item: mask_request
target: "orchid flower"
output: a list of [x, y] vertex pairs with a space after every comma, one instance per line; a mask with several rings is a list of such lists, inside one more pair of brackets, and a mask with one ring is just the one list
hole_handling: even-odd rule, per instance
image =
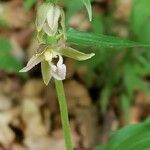
[[[40, 63], [41, 63], [41, 68], [43, 79], [45, 84], [48, 85], [49, 82], [51, 78], [52, 77], [58, 80], [64, 80], [66, 77], [66, 66], [63, 62], [63, 56], [69, 57], [80, 61], [88, 59], [95, 55], [93, 54], [95, 53], [87, 54], [83, 53], [76, 50], [72, 48], [68, 47], [52, 47], [48, 46], [45, 44], [41, 44], [38, 49], [35, 55], [28, 61], [27, 66], [20, 70], [20, 72], [26, 72], [33, 68], [36, 65]], [[58, 61], [55, 61], [56, 60]]]
[[59, 6], [55, 6], [52, 4], [47, 3], [43, 3], [42, 6], [41, 4], [37, 12], [36, 25], [38, 33], [39, 32], [43, 29], [44, 32], [49, 36], [53, 36], [57, 33], [58, 29], [58, 23], [61, 16], [61, 10]]
[[[85, 60], [90, 58], [95, 55], [93, 53], [89, 54], [86, 54], [78, 51], [72, 48], [65, 46], [65, 43], [61, 43], [61, 39], [57, 41], [57, 44], [51, 43], [50, 45], [44, 44], [40, 44], [39, 49], [38, 47], [37, 51], [32, 57], [27, 64], [27, 66], [23, 68], [20, 72], [26, 72], [33, 68], [37, 64], [41, 63], [41, 68], [43, 79], [45, 84], [48, 85], [49, 82], [52, 76], [54, 78], [57, 80], [64, 80], [66, 77], [66, 66], [63, 62], [63, 56], [69, 57], [78, 60]], [[61, 17], [61, 22], [60, 24], [62, 28], [63, 31], [64, 29], [64, 21], [63, 12], [59, 7], [49, 3], [43, 3], [39, 8], [37, 12], [36, 25], [38, 33], [39, 32], [43, 31], [49, 36], [54, 37], [55, 35], [58, 36], [57, 31], [58, 33], [59, 19]]]

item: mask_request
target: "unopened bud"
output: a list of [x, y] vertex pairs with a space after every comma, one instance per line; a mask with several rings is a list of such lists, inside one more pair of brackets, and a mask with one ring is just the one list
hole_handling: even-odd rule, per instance
[[50, 36], [52, 36], [56, 34], [58, 30], [59, 23], [59, 19], [61, 15], [61, 10], [58, 6], [54, 6], [54, 5], [47, 3], [45, 3], [41, 5], [38, 9], [36, 21], [37, 31], [39, 32], [43, 29], [45, 33], [49, 35]]

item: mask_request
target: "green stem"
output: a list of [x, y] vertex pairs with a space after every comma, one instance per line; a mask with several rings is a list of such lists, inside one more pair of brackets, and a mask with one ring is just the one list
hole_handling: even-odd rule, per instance
[[63, 130], [64, 137], [65, 139], [66, 149], [69, 150], [73, 150], [73, 148], [71, 140], [70, 129], [68, 115], [67, 105], [65, 96], [64, 89], [62, 81], [58, 80], [55, 80], [55, 84], [58, 97], [59, 107], [60, 107], [61, 119]]

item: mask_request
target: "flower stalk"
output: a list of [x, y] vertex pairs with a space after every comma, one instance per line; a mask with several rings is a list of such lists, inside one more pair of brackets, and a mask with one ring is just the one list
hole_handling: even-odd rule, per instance
[[19, 71], [22, 72], [26, 72], [30, 70], [35, 66], [40, 63], [41, 63], [41, 69], [43, 80], [46, 85], [48, 85], [52, 77], [55, 79], [55, 84], [58, 97], [59, 107], [60, 107], [61, 119], [66, 147], [67, 150], [73, 150], [73, 148], [71, 138], [69, 122], [67, 106], [64, 90], [62, 80], [66, 79], [66, 65], [64, 64], [63, 57], [68, 57], [76, 60], [81, 61], [89, 59], [95, 55], [94, 53], [86, 54], [75, 49], [69, 46], [66, 42], [67, 38], [66, 39], [65, 17], [65, 15], [62, 9], [57, 5], [56, 4], [57, 0], [48, 0], [46, 1], [50, 3], [44, 3], [40, 5], [37, 11], [37, 15], [35, 23], [36, 25], [37, 33], [37, 37], [39, 44], [39, 46], [35, 53], [30, 59], [27, 64], [24, 68]]
[[68, 112], [66, 100], [64, 91], [63, 84], [61, 80], [55, 80], [55, 84], [58, 97], [59, 107], [60, 107], [61, 119], [63, 130], [64, 137], [65, 141], [66, 149], [69, 150], [73, 150], [72, 142], [71, 140], [70, 129], [68, 116]]

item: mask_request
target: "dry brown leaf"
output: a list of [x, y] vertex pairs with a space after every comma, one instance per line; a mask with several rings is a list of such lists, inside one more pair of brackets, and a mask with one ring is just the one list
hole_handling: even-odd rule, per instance
[[6, 22], [7, 26], [11, 27], [12, 28], [21, 28], [25, 27], [28, 22], [29, 19], [30, 21], [31, 17], [29, 16], [29, 12], [27, 16], [27, 14], [28, 13], [23, 10], [23, 5], [19, 2], [21, 1], [12, 1], [10, 2], [4, 2], [2, 3], [1, 1], [0, 6], [0, 18], [1, 18]]
[[22, 91], [22, 95], [25, 97], [39, 97], [43, 94], [45, 87], [45, 86], [42, 80], [34, 79], [30, 80], [28, 80], [25, 84]]
[[117, 19], [126, 20], [127, 21], [129, 17], [131, 11], [132, 5], [132, 0], [117, 0], [117, 6], [115, 7], [117, 7], [115, 12], [115, 16]]
[[81, 106], [87, 107], [85, 106], [90, 106], [91, 104], [91, 99], [85, 86], [74, 80], [70, 80], [72, 81], [68, 81], [64, 83], [65, 90], [67, 101], [68, 107], [71, 113], [72, 112], [78, 107]]
[[10, 145], [13, 141], [15, 139], [15, 135], [13, 131], [10, 129], [9, 124], [14, 118], [14, 116], [15, 118], [17, 114], [18, 116], [18, 109], [12, 109], [12, 110], [5, 112], [1, 112], [0, 115], [0, 142], [4, 147], [8, 147], [8, 145]]
[[12, 101], [11, 100], [8, 96], [0, 95], [0, 111], [6, 111], [10, 109], [12, 105]]
[[47, 133], [48, 132], [46, 128], [42, 122], [42, 118], [40, 112], [38, 104], [36, 103], [37, 99], [33, 100], [34, 99], [25, 98], [27, 99], [23, 99], [22, 106], [22, 111], [21, 115], [24, 122], [26, 126], [25, 131], [25, 137], [28, 138], [33, 138], [37, 139], [36, 138], [45, 136]]
[[90, 23], [87, 17], [83, 12], [80, 12], [76, 14], [70, 19], [69, 24], [71, 27], [78, 28], [79, 30], [86, 31], [89, 29], [90, 29]]
[[81, 142], [82, 144], [83, 149], [93, 149], [95, 145], [96, 145], [98, 141], [98, 137], [100, 136], [100, 131], [98, 125], [98, 120], [97, 113], [98, 113], [95, 107], [91, 106], [89, 107], [83, 107], [76, 109], [76, 121], [81, 138], [80, 144]]

